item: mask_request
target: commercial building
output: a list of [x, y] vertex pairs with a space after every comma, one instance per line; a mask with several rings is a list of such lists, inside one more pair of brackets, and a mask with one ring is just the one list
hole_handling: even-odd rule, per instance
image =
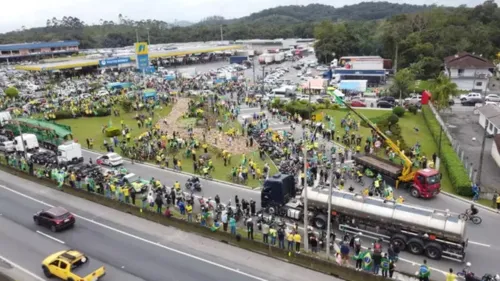
[[[82, 58], [78, 57], [74, 58], [67, 58], [62, 61], [30, 65], [17, 65], [15, 68], [19, 70], [34, 71], [50, 71], [55, 72], [65, 70], [94, 70], [98, 68], [113, 68], [128, 67], [136, 64], [136, 55], [132, 56], [126, 56], [94, 58]], [[194, 48], [177, 49], [169, 51], [149, 51], [148, 56], [150, 60], [162, 58], [184, 58], [185, 56], [196, 55], [201, 56], [204, 54], [216, 52], [236, 50], [239, 49], [243, 49], [243, 46], [235, 45], [228, 46], [201, 46]]]
[[495, 67], [494, 64], [481, 56], [474, 55], [466, 52], [462, 52], [453, 56], [446, 57], [444, 60], [445, 72], [449, 77], [457, 86], [461, 90], [479, 92], [485, 92], [488, 86], [488, 82], [492, 74]]
[[78, 53], [79, 49], [79, 41], [59, 41], [57, 42], [38, 42], [28, 43], [8, 44], [0, 45], [0, 62], [11, 61], [29, 60], [36, 59], [48, 58], [62, 55], [66, 56], [71, 54]]

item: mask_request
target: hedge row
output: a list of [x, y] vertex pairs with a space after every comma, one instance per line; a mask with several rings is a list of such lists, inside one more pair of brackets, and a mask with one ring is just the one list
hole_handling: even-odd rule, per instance
[[[454, 150], [449, 140], [443, 132], [441, 139], [441, 162], [448, 172], [449, 177], [453, 188], [456, 193], [463, 196], [472, 196], [471, 184], [467, 171], [459, 157]], [[441, 129], [440, 125], [431, 109], [426, 104], [422, 108], [422, 112], [426, 123], [437, 146], [439, 147], [439, 140]]]
[[83, 111], [77, 112], [74, 116], [72, 111], [68, 110], [57, 111], [54, 113], [55, 117], [53, 120], [71, 119], [77, 117], [83, 117], [81, 116], [88, 117], [98, 117], [107, 116], [111, 115], [111, 109], [109, 108], [100, 108], [96, 110], [89, 113], [86, 112], [82, 110]]

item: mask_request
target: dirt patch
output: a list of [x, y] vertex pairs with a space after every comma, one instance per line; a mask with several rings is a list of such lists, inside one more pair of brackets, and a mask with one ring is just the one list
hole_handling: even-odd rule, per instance
[[[210, 131], [205, 134], [206, 142], [220, 149], [226, 150], [232, 154], [240, 154], [249, 153], [253, 151], [251, 147], [246, 147], [246, 141], [245, 137], [239, 136], [234, 137], [230, 144], [228, 136], [212, 128]], [[188, 110], [189, 99], [185, 98], [179, 98], [173, 106], [172, 110], [169, 115], [159, 121], [159, 123], [161, 130], [166, 131], [170, 134], [174, 131], [178, 132], [182, 138], [188, 138], [189, 136], [184, 124], [179, 124], [178, 121]], [[199, 140], [203, 140], [204, 129], [200, 128], [194, 127], [193, 132], [194, 137]], [[163, 121], [167, 122], [166, 126]]]

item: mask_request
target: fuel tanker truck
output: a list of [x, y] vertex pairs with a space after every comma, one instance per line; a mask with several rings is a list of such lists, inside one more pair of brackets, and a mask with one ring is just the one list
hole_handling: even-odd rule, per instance
[[[458, 218], [458, 216], [447, 211], [435, 210], [413, 205], [399, 204], [394, 201], [336, 190], [329, 197], [329, 188], [315, 188], [307, 187], [308, 210], [309, 220], [313, 226], [323, 230], [327, 227], [328, 209], [328, 202], [331, 197], [331, 210], [333, 227], [337, 227], [341, 231], [354, 234], [362, 233], [363, 236], [373, 239], [380, 239], [397, 244], [401, 249], [416, 255], [424, 255], [431, 259], [438, 259], [445, 258], [461, 262], [464, 261], [466, 248], [468, 243], [466, 236], [466, 222]], [[261, 207], [267, 212], [297, 220], [303, 220], [305, 212], [303, 203], [306, 197], [305, 187], [300, 195], [296, 196], [295, 179], [292, 175], [277, 174], [265, 180], [261, 193]]]

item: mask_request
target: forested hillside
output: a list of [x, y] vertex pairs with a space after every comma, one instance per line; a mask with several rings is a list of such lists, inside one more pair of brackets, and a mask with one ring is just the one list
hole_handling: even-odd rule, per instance
[[145, 41], [148, 28], [150, 32], [151, 43], [168, 43], [175, 42], [208, 41], [220, 39], [220, 26], [223, 25], [224, 39], [229, 40], [260, 38], [266, 39], [298, 37], [309, 38], [313, 36], [314, 25], [322, 20], [328, 20], [336, 22], [378, 20], [405, 13], [413, 13], [425, 10], [429, 10], [432, 6], [421, 6], [405, 4], [396, 4], [385, 2], [364, 2], [359, 4], [337, 8], [331, 6], [316, 4], [304, 6], [282, 6], [261, 11], [239, 19], [227, 19], [217, 16], [212, 16], [192, 25], [184, 22], [175, 24], [170, 24], [159, 19], [151, 19], [139, 21], [133, 21], [122, 15], [118, 15], [117, 19], [102, 20], [98, 25], [89, 25], [77, 18], [69, 16], [60, 19], [54, 18], [48, 19], [45, 27], [26, 29], [22, 28], [16, 31], [0, 35], [0, 44], [21, 42], [40, 41], [79, 40], [82, 48], [111, 47], [119, 47], [131, 45], [136, 39], [136, 29], [139, 30], [140, 39]]

